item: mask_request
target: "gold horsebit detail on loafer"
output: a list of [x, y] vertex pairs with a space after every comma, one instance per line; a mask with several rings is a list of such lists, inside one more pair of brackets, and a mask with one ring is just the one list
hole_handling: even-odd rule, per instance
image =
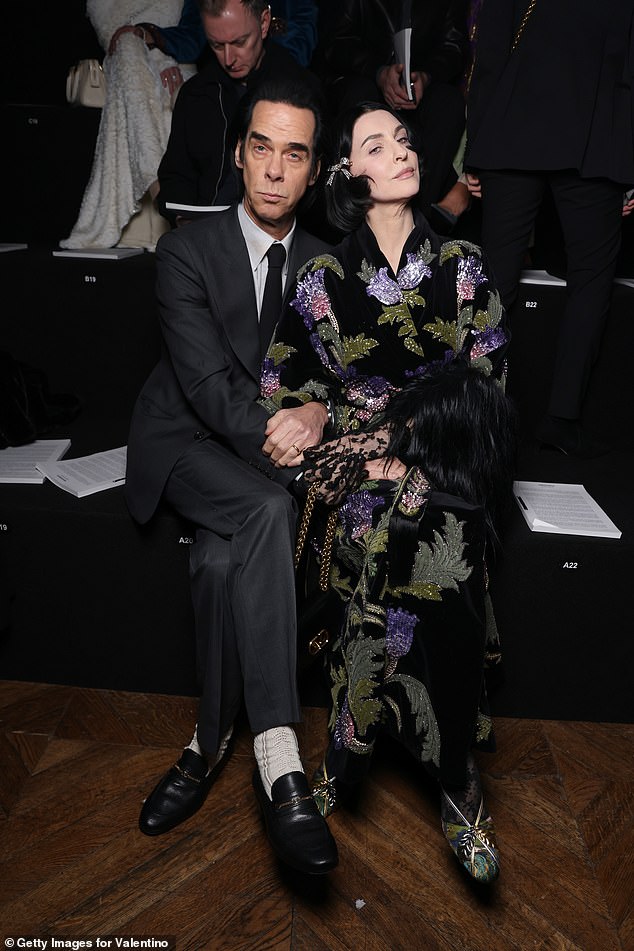
[[196, 783], [200, 784], [206, 776], [202, 779], [197, 777], [192, 774], [186, 769], [182, 767], [177, 763], [173, 766], [183, 777]]
[[285, 808], [289, 806], [294, 806], [300, 803], [305, 801], [309, 801], [313, 799], [312, 795], [308, 795], [300, 796], [296, 796], [285, 802], [279, 803], [274, 803], [274, 809], [279, 810]]

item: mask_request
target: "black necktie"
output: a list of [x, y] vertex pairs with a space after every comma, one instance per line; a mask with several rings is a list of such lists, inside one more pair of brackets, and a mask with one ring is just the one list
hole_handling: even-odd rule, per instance
[[286, 258], [286, 252], [284, 246], [279, 243], [273, 243], [267, 251], [268, 263], [268, 268], [261, 308], [259, 325], [261, 354], [264, 358], [275, 329], [276, 325], [280, 318], [282, 307], [282, 271]]

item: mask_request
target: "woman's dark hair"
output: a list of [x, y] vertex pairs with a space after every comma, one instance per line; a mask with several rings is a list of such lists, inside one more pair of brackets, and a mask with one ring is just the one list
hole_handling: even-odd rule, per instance
[[385, 415], [393, 434], [386, 455], [397, 456], [408, 465], [418, 465], [434, 489], [448, 492], [484, 509], [487, 524], [493, 539], [497, 539], [500, 519], [510, 500], [517, 453], [517, 427], [516, 410], [497, 381], [459, 358], [448, 363], [430, 367], [424, 375], [409, 383], [392, 398]]
[[[374, 205], [371, 196], [370, 179], [364, 175], [348, 177], [342, 172], [334, 172], [331, 184], [325, 186], [327, 218], [331, 226], [345, 233], [354, 231], [362, 224], [368, 211]], [[402, 116], [383, 103], [364, 101], [347, 110], [337, 121], [332, 132], [332, 153], [329, 167], [350, 156], [354, 126], [361, 116], [376, 111], [388, 112], [403, 125], [412, 143], [412, 133]], [[412, 150], [417, 151], [413, 143]]]

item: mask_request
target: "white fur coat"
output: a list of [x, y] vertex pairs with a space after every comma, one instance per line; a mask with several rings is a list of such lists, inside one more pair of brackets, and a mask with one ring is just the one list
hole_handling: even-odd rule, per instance
[[[112, 56], [106, 56], [103, 66], [106, 76], [106, 100], [102, 113], [91, 174], [82, 201], [78, 218], [70, 236], [59, 243], [62, 248], [112, 247], [118, 243], [122, 231], [139, 208], [141, 199], [151, 184], [156, 181], [158, 166], [167, 146], [171, 119], [170, 93], [162, 84], [160, 72], [167, 67], [175, 65], [174, 60], [157, 49], [148, 50], [143, 41], [132, 33], [122, 34]], [[128, 23], [151, 22], [163, 27], [177, 25], [184, 0], [87, 0], [87, 13], [105, 51], [116, 28]], [[185, 80], [193, 74], [190, 68], [182, 71]]]

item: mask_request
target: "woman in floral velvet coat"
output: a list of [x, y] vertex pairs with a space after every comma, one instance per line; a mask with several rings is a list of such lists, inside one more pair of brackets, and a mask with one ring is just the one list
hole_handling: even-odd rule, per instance
[[378, 731], [386, 730], [398, 737], [442, 784], [442, 827], [455, 853], [476, 880], [491, 881], [499, 872], [491, 819], [484, 810], [478, 772], [470, 750], [475, 744], [491, 748], [493, 738], [483, 680], [486, 653], [496, 654], [486, 592], [485, 550], [499, 496], [510, 483], [512, 418], [502, 387], [508, 335], [502, 308], [479, 247], [462, 241], [442, 241], [411, 204], [420, 182], [419, 162], [400, 117], [376, 104], [361, 104], [342, 120], [337, 141], [337, 162], [330, 168], [326, 191], [329, 220], [349, 234], [332, 253], [313, 259], [299, 272], [295, 297], [279, 325], [262, 370], [262, 399], [272, 411], [312, 399], [327, 402], [336, 439], [317, 448], [296, 446], [304, 474], [299, 483], [315, 484], [326, 503], [341, 505], [329, 579], [347, 603], [343, 628], [329, 659], [332, 690], [331, 742], [314, 791], [325, 814], [365, 772]]

